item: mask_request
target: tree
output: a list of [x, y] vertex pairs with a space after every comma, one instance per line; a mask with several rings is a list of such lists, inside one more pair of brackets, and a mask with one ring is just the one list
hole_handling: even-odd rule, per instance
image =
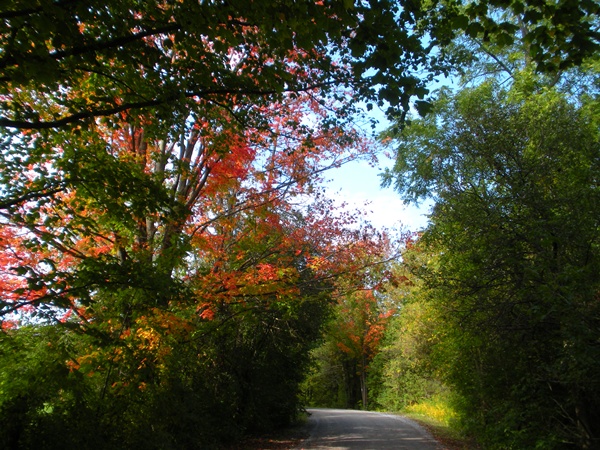
[[572, 67], [580, 66], [586, 59], [596, 56], [600, 42], [600, 35], [598, 31], [598, 5], [591, 1], [575, 2], [515, 1], [500, 0], [492, 2], [479, 1], [467, 2], [455, 1], [443, 2], [440, 10], [447, 13], [447, 20], [441, 20], [445, 27], [456, 30], [452, 35], [452, 39], [464, 34], [481, 44], [502, 49], [516, 44], [526, 50], [527, 59], [537, 72], [553, 74]]
[[[299, 407], [298, 387], [310, 348], [326, 312], [334, 282], [340, 273], [360, 271], [352, 244], [356, 234], [343, 229], [351, 218], [337, 217], [316, 184], [325, 169], [369, 151], [357, 133], [324, 126], [308, 140], [295, 128], [310, 113], [314, 124], [327, 118], [309, 96], [297, 96], [263, 111], [274, 132], [241, 128], [229, 117], [211, 117], [188, 124], [180, 139], [159, 139], [146, 132], [153, 127], [129, 122], [128, 116], [118, 128], [98, 122], [81, 134], [89, 139], [85, 152], [79, 152], [79, 135], [46, 153], [28, 155], [25, 172], [9, 158], [5, 159], [6, 191], [31, 189], [32, 194], [6, 205], [2, 228], [3, 294], [3, 369], [0, 380], [5, 396], [0, 408], [6, 445], [27, 448], [57, 446], [118, 448], [180, 446], [198, 448], [235, 437], [247, 431], [277, 426], [292, 420]], [[56, 369], [30, 393], [29, 384], [41, 373], [45, 360], [57, 360]], [[57, 193], [35, 197], [36, 183], [56, 183]], [[22, 358], [30, 375], [18, 381], [14, 352]], [[93, 422], [95, 441], [83, 442]], [[59, 329], [65, 338], [49, 346]], [[167, 410], [169, 419], [160, 416]]]
[[23, 129], [47, 129], [83, 123], [97, 117], [110, 117], [119, 112], [151, 110], [182, 125], [190, 112], [211, 108], [234, 112], [239, 120], [261, 121], [251, 107], [282, 99], [284, 93], [310, 92], [336, 96], [343, 89], [351, 89], [362, 97], [377, 101], [376, 85], [383, 85], [380, 97], [406, 110], [411, 94], [424, 95], [423, 84], [411, 68], [428, 60], [429, 49], [418, 40], [422, 33], [414, 24], [423, 14], [418, 5], [399, 5], [392, 1], [376, 2], [259, 2], [250, 6], [246, 2], [204, 3], [186, 1], [175, 4], [150, 4], [134, 1], [86, 5], [67, 1], [30, 3], [15, 1], [0, 16], [4, 25], [0, 38], [2, 79], [2, 126]]
[[[369, 409], [370, 404], [370, 391], [369, 382], [370, 364], [378, 353], [381, 340], [390, 317], [394, 312], [393, 305], [384, 303], [384, 293], [391, 282], [392, 274], [388, 269], [389, 262], [397, 256], [390, 256], [389, 244], [375, 251], [373, 245], [377, 240], [366, 240], [367, 235], [353, 245], [361, 244], [361, 250], [354, 255], [359, 258], [366, 270], [352, 271], [341, 277], [337, 284], [337, 302], [324, 329], [321, 345], [313, 351], [314, 365], [305, 383], [305, 394], [309, 403], [322, 406]], [[389, 259], [378, 263], [387, 254]]]
[[359, 97], [373, 103], [389, 102], [391, 113], [407, 112], [411, 96], [422, 98], [428, 93], [417, 70], [425, 68], [428, 80], [449, 68], [443, 54], [431, 50], [445, 46], [458, 30], [503, 44], [511, 44], [519, 27], [503, 18], [501, 12], [507, 9], [521, 16], [528, 30], [524, 37], [530, 46], [530, 54], [543, 72], [579, 64], [598, 49], [597, 7], [593, 1], [555, 3], [532, 1], [463, 2], [447, 0], [430, 9], [418, 2], [371, 1], [299, 2], [257, 2], [250, 7], [246, 2], [202, 3], [191, 1], [150, 4], [133, 0], [90, 5], [67, 1], [29, 3], [21, 0], [11, 2], [0, 14], [3, 25], [0, 37], [0, 97], [2, 114], [0, 126], [21, 130], [84, 126], [100, 116], [109, 120], [118, 112], [147, 112], [181, 125], [192, 111], [202, 115], [205, 108], [234, 112], [238, 120], [260, 123], [260, 116], [253, 113], [253, 106], [280, 100], [285, 93], [311, 92], [335, 98], [343, 88], [353, 90]]
[[386, 326], [379, 351], [373, 361], [373, 374], [379, 386], [373, 397], [378, 409], [390, 411], [404, 411], [416, 405], [439, 401], [447, 401], [449, 391], [442, 381], [445, 366], [452, 360], [444, 350], [444, 333], [443, 320], [439, 318], [440, 313], [431, 302], [427, 301], [427, 290], [423, 288], [418, 268], [427, 261], [430, 266], [433, 262], [432, 255], [423, 251], [419, 239], [419, 234], [415, 233], [408, 241], [400, 262], [393, 266], [394, 280], [384, 294], [396, 307], [395, 312]]
[[598, 316], [597, 179], [598, 146], [597, 123], [585, 105], [572, 104], [553, 88], [522, 95], [518, 84], [508, 93], [491, 82], [440, 100], [435, 116], [414, 122], [398, 139], [398, 158], [393, 175], [396, 188], [410, 201], [432, 195], [436, 200], [429, 226], [422, 238], [423, 245], [434, 261], [418, 267], [430, 302], [443, 318], [447, 344], [456, 352], [446, 380], [464, 397], [463, 415], [466, 425], [491, 445], [521, 448], [542, 445], [547, 448], [596, 446], [598, 437], [598, 383], [597, 320]]
[[[298, 410], [297, 385], [338, 275], [362, 270], [351, 244], [356, 236], [344, 229], [351, 217], [336, 218], [317, 187], [321, 172], [367, 151], [366, 144], [346, 122], [355, 95], [376, 100], [370, 67], [379, 66], [378, 81], [407, 75], [405, 66], [387, 67], [376, 59], [414, 50], [415, 58], [425, 57], [419, 41], [407, 39], [415, 11], [401, 11], [408, 26], [389, 30], [407, 44], [404, 49], [377, 46], [384, 38], [372, 28], [374, 17], [390, 23], [397, 20], [395, 4], [375, 8], [316, 3], [266, 5], [179, 3], [175, 5], [150, 5], [134, 2], [95, 6], [58, 2], [29, 6], [14, 5], [0, 15], [6, 26], [1, 34], [2, 150], [0, 187], [3, 349], [16, 349], [31, 374], [21, 383], [10, 351], [3, 352], [1, 419], [8, 447], [199, 447], [290, 421]], [[405, 108], [420, 82], [413, 76], [392, 89], [394, 104]], [[48, 379], [29, 393], [29, 385], [48, 359], [59, 361]], [[47, 346], [60, 329], [66, 338]]]
[[[9, 351], [3, 351], [2, 398], [0, 410], [6, 446], [38, 447], [187, 447], [208, 445], [240, 431], [286, 422], [295, 411], [298, 374], [318, 325], [309, 318], [321, 318], [339, 275], [354, 272], [357, 278], [364, 272], [354, 234], [344, 229], [346, 218], [333, 219], [314, 184], [325, 167], [343, 162], [350, 146], [365, 147], [349, 124], [359, 100], [388, 108], [389, 115], [404, 117], [412, 97], [426, 98], [425, 81], [447, 70], [445, 55], [434, 50], [452, 37], [451, 24], [465, 22], [452, 3], [430, 12], [419, 3], [385, 1], [349, 2], [184, 2], [150, 4], [133, 0], [91, 5], [68, 1], [14, 2], [0, 12], [0, 134], [0, 244], [3, 346], [27, 361], [27, 383], [19, 383], [19, 371]], [[570, 16], [555, 26], [565, 36], [580, 36], [594, 48], [592, 25], [574, 29]], [[28, 391], [47, 361], [58, 361], [46, 382]], [[274, 385], [278, 369], [288, 371], [289, 378]], [[575, 17], [595, 18], [588, 4]], [[258, 409], [270, 411], [262, 423]], [[169, 421], [160, 415], [165, 409], [172, 412]], [[507, 31], [490, 25], [491, 34]], [[65, 332], [56, 343], [57, 330]], [[92, 433], [96, 441], [84, 441]]]

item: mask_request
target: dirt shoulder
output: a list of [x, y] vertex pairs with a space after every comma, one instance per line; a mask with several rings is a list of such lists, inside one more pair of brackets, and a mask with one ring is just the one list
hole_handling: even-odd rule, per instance
[[309, 437], [308, 426], [304, 423], [300, 423], [269, 433], [258, 436], [250, 436], [232, 445], [223, 448], [223, 450], [291, 450], [297, 448], [303, 441]]

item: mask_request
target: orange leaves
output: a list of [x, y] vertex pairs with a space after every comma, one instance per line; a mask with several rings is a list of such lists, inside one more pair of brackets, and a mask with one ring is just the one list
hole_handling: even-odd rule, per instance
[[199, 287], [195, 294], [200, 298], [210, 298], [211, 301], [201, 303], [197, 308], [197, 313], [201, 319], [210, 320], [215, 319], [216, 309], [220, 304], [263, 302], [282, 300], [298, 293], [298, 274], [297, 269], [290, 267], [283, 267], [264, 262], [246, 268], [242, 270], [227, 270], [223, 267], [195, 280]]
[[257, 265], [256, 276], [256, 280], [260, 283], [271, 282], [279, 279], [280, 272], [276, 270], [278, 269], [271, 264], [265, 263], [261, 263]]
[[18, 322], [13, 320], [7, 320], [3, 319], [1, 322], [1, 330], [4, 331], [5, 331], [17, 328], [18, 324]]
[[74, 247], [82, 256], [86, 256], [96, 258], [106, 254], [109, 254], [114, 251], [114, 246], [109, 238], [95, 235], [97, 236], [85, 236], [83, 237], [75, 243]]
[[322, 256], [315, 256], [313, 257], [308, 257], [307, 260], [307, 267], [315, 271], [320, 272], [324, 267], [328, 265], [328, 262], [326, 258]]
[[81, 366], [79, 362], [77, 361], [71, 360], [67, 360], [65, 364], [69, 371], [70, 372], [78, 371]]
[[[87, 352], [73, 360], [67, 361], [66, 366], [71, 371], [77, 370], [91, 376], [95, 373], [106, 372], [112, 364], [118, 364], [122, 371], [129, 371], [129, 377], [143, 382], [145, 370], [161, 370], [166, 367], [166, 360], [171, 354], [174, 343], [187, 339], [194, 328], [193, 322], [172, 312], [153, 307], [148, 313], [137, 318], [128, 327], [124, 327], [124, 323], [111, 319], [107, 320], [103, 327], [108, 334], [119, 337], [114, 341], [114, 346], [105, 348], [88, 347]], [[112, 388], [123, 388], [125, 384], [116, 381]]]
[[[28, 281], [28, 276], [35, 275], [41, 275], [43, 270], [48, 270], [48, 266], [40, 268], [49, 252], [33, 252], [26, 246], [27, 234], [23, 231], [5, 224], [0, 224], [0, 298], [11, 305], [7, 305], [13, 312], [31, 310], [33, 303], [44, 296], [47, 290], [45, 285], [38, 282], [34, 283]], [[35, 273], [36, 269], [40, 272]]]
[[338, 288], [340, 292], [335, 317], [329, 327], [327, 333], [328, 337], [345, 356], [355, 361], [363, 375], [371, 361], [378, 352], [381, 339], [384, 335], [389, 318], [394, 314], [394, 310], [384, 303], [381, 294], [380, 289], [389, 276], [389, 270], [380, 261], [367, 258], [361, 262], [365, 266], [357, 273], [362, 273], [362, 280], [364, 284], [370, 283], [371, 287], [365, 286], [361, 289], [356, 287], [359, 281], [354, 273], [345, 277], [345, 283]]
[[343, 342], [337, 342], [336, 345], [342, 352], [348, 354], [352, 354], [353, 352], [353, 351], [350, 347], [346, 346]]
[[297, 292], [297, 288], [295, 285], [297, 278], [297, 272], [295, 268], [278, 267], [274, 265], [266, 263], [259, 263], [254, 270], [248, 271], [242, 279], [242, 285], [239, 291], [245, 295], [273, 295], [278, 298], [289, 296]]
[[251, 166], [255, 156], [255, 150], [251, 148], [245, 138], [239, 135], [227, 133], [227, 135], [222, 136], [210, 143], [210, 157], [207, 163], [207, 168], [210, 172], [210, 176], [203, 194], [209, 196], [213, 196], [239, 184], [248, 177], [251, 170]]
[[135, 333], [134, 342], [137, 342], [138, 348], [152, 352], [157, 350], [160, 347], [161, 341], [160, 335], [152, 328], [138, 328]]
[[102, 366], [104, 359], [104, 354], [102, 349], [90, 346], [86, 353], [75, 358], [65, 361], [65, 365], [71, 373], [72, 372], [79, 371], [89, 377], [91, 377], [102, 370]]
[[209, 303], [202, 303], [197, 309], [198, 314], [200, 318], [209, 321], [213, 320], [215, 317], [215, 311], [213, 306]]

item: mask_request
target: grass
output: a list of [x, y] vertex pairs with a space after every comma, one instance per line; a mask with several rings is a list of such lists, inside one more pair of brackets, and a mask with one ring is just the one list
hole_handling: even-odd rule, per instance
[[445, 399], [441, 398], [433, 398], [433, 399], [412, 405], [406, 407], [403, 413], [411, 415], [426, 417], [435, 421], [440, 424], [448, 427], [456, 420], [457, 416], [455, 412]]
[[466, 437], [455, 427], [457, 416], [445, 398], [435, 398], [424, 402], [408, 406], [401, 413], [407, 417], [417, 422], [425, 428], [448, 450], [479, 450], [480, 448], [473, 440]]

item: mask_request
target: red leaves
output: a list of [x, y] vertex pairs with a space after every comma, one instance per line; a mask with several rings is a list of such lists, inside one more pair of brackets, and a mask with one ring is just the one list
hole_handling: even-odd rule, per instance
[[[34, 229], [51, 237], [42, 252], [41, 245], [31, 251], [22, 246], [0, 245], [0, 258], [10, 258], [9, 247], [18, 248], [19, 258], [0, 261], [3, 267], [44, 268], [43, 258], [50, 257], [56, 262], [56, 272], [50, 282], [58, 294], [44, 298], [57, 321], [78, 321], [86, 327], [99, 327], [124, 345], [139, 349], [134, 370], [142, 370], [157, 362], [172, 336], [185, 336], [191, 326], [227, 319], [232, 307], [238, 307], [236, 314], [251, 309], [267, 310], [302, 300], [304, 296], [355, 288], [369, 282], [366, 268], [385, 253], [385, 242], [371, 230], [355, 231], [355, 218], [349, 214], [336, 212], [319, 187], [324, 171], [371, 151], [356, 131], [328, 125], [337, 105], [321, 103], [309, 92], [281, 97], [276, 104], [257, 102], [256, 109], [263, 119], [259, 127], [245, 128], [239, 120], [238, 111], [215, 108], [208, 97], [197, 101], [207, 108], [165, 133], [157, 133], [159, 118], [136, 116], [134, 111], [127, 111], [112, 121], [94, 123], [86, 136], [94, 141], [86, 150], [67, 148], [78, 160], [54, 169], [51, 161], [42, 163], [73, 181], [68, 191], [47, 199], [46, 205], [38, 205], [42, 215]], [[44, 292], [30, 290], [25, 277], [12, 274], [0, 277], [0, 293], [15, 294], [15, 301], [24, 299], [16, 289], [21, 287], [31, 299], [40, 299]], [[187, 293], [181, 299], [167, 290], [155, 293], [154, 275], [169, 277]], [[303, 66], [303, 59], [315, 56], [290, 52], [288, 64], [297, 77], [312, 77]], [[231, 51], [229, 64], [243, 64], [258, 55], [249, 48], [247, 56]], [[63, 295], [81, 272], [88, 276], [77, 291]], [[108, 352], [94, 358], [117, 358]], [[12, 232], [25, 232], [17, 225]]]
[[32, 252], [26, 245], [26, 233], [6, 224], [0, 224], [0, 298], [7, 303], [8, 312], [15, 312], [20, 311], [27, 312], [31, 310], [36, 302], [43, 297], [47, 289], [43, 284], [33, 284], [28, 281], [28, 275], [36, 275], [35, 271], [41, 274], [49, 268], [44, 264], [44, 260], [48, 256], [48, 252]]
[[211, 303], [204, 303], [199, 306], [197, 311], [200, 318], [206, 320], [213, 320], [215, 316], [215, 312]]
[[1, 330], [4, 331], [8, 331], [8, 330], [17, 328], [18, 324], [18, 322], [13, 320], [9, 320], [3, 319], [1, 322]]
[[338, 338], [346, 350], [345, 351], [360, 360], [364, 356], [370, 359], [376, 352], [381, 338], [382, 338], [388, 318], [393, 314], [393, 310], [385, 310], [377, 303], [377, 299], [370, 290], [357, 292], [340, 300], [341, 309], [340, 316], [337, 326], [339, 329]]

